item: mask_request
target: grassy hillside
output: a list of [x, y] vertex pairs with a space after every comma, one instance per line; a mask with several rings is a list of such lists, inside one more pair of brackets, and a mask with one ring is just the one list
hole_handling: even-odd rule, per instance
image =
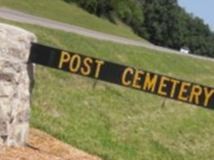
[[120, 36], [127, 37], [129, 38], [142, 40], [143, 39], [134, 34], [132, 30], [127, 26], [126, 25], [119, 22], [115, 25], [109, 22], [108, 20], [102, 19], [90, 14], [73, 4], [68, 4], [66, 3], [62, 0], [12, 0], [0, 0], [0, 7], [3, 6], [16, 9], [22, 11], [27, 12], [33, 15], [36, 15], [67, 23], [76, 25], [95, 30]]
[[[214, 154], [212, 148], [214, 144], [214, 111], [203, 109], [182, 103], [164, 99], [156, 96], [106, 83], [100, 82], [94, 87], [95, 81], [93, 80], [43, 67], [37, 65], [36, 72], [36, 82], [33, 94], [33, 98], [31, 124], [32, 126], [43, 130], [66, 142], [86, 151], [100, 156], [105, 160], [168, 160], [180, 160], [184, 159], [193, 160], [209, 160], [213, 158]], [[128, 46], [115, 44], [108, 42], [104, 42], [72, 34], [30, 25], [15, 23], [3, 20], [0, 21], [17, 25], [33, 32], [38, 36], [39, 42], [56, 47], [78, 52], [112, 61], [129, 65], [146, 70], [149, 70], [183, 79], [214, 86], [214, 63], [209, 61], [195, 59], [177, 55], [162, 53], [142, 48]]]

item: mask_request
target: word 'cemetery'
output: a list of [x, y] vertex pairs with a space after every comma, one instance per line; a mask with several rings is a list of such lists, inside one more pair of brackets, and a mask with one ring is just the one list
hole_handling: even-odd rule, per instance
[[32, 45], [30, 58], [29, 61], [35, 63], [47, 66], [65, 71], [100, 80], [132, 88], [165, 97], [195, 105], [202, 106], [208, 108], [214, 108], [214, 88], [209, 87], [189, 82], [158, 74], [146, 71], [136, 69], [132, 67], [128, 67], [123, 65], [117, 64], [110, 62], [75, 53], [48, 47], [43, 45], [33, 43]]

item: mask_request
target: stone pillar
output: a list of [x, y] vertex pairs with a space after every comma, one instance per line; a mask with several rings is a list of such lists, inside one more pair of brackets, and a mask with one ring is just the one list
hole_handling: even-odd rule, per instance
[[2, 146], [21, 146], [25, 145], [26, 140], [28, 133], [29, 124], [30, 108], [30, 102], [31, 90], [33, 79], [33, 65], [28, 63], [28, 59], [30, 51], [31, 42], [35, 42], [36, 38], [34, 34], [19, 28], [12, 26], [0, 23], [0, 150]]

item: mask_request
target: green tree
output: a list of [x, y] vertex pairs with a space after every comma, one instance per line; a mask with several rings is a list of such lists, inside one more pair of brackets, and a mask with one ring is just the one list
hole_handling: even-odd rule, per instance
[[178, 49], [184, 46], [189, 47], [192, 53], [214, 57], [214, 33], [210, 29], [208, 25], [204, 24], [203, 20], [188, 13], [184, 9], [178, 5], [177, 0], [64, 0], [67, 2], [71, 3], [76, 3], [87, 11], [100, 17], [104, 17], [115, 23], [118, 18], [122, 21], [128, 25], [138, 34], [142, 37], [145, 38], [155, 44], [172, 48]]

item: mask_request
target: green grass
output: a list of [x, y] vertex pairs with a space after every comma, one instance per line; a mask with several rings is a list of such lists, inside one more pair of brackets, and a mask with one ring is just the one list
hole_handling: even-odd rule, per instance
[[5, 6], [11, 8], [12, 8], [26, 12], [35, 15], [67, 23], [76, 25], [94, 30], [112, 34], [129, 38], [134, 39], [143, 40], [143, 39], [137, 36], [129, 27], [124, 24], [120, 22], [119, 23], [114, 25], [107, 20], [100, 18], [90, 14], [73, 4], [68, 4], [61, 0], [11, 0], [0, 0], [0, 6]]
[[[105, 160], [202, 160], [208, 160], [213, 159], [214, 153], [212, 149], [214, 144], [214, 111], [204, 109], [175, 101], [164, 99], [160, 97], [129, 89], [114, 85], [102, 82], [98, 82], [95, 88], [93, 86], [95, 82], [93, 80], [40, 66], [36, 66], [36, 82], [33, 94], [33, 98], [31, 124], [32, 126], [43, 130], [64, 141], [88, 152], [99, 156]], [[177, 55], [162, 53], [142, 48], [128, 46], [104, 42], [72, 34], [44, 28], [0, 20], [2, 21], [17, 25], [33, 32], [38, 36], [39, 42], [56, 47], [61, 48], [112, 61], [141, 68], [145, 70], [149, 70], [179, 78], [208, 85], [214, 85], [214, 63], [209, 61], [201, 60]], [[161, 106], [165, 100], [165, 106]]]

